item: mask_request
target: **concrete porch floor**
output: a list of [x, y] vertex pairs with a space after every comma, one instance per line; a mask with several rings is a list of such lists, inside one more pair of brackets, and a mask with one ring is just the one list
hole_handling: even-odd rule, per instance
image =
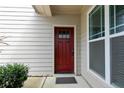
[[[69, 74], [65, 75], [67, 74], [62, 75], [64, 74], [58, 74], [60, 75], [57, 74], [52, 77], [30, 77], [25, 81], [23, 89], [24, 88], [88, 88], [92, 87], [88, 84], [90, 83], [87, 83], [87, 81], [85, 79], [84, 80], [82, 76], [68, 75]], [[75, 78], [77, 82], [77, 84], [56, 84], [55, 81], [56, 81], [56, 77], [75, 77]]]

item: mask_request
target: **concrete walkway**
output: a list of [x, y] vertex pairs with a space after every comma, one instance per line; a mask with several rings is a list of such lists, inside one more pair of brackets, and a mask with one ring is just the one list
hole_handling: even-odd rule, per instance
[[28, 77], [28, 78], [24, 83], [23, 89], [24, 88], [41, 88], [42, 85], [44, 81], [45, 77]]
[[[68, 75], [56, 75], [53, 77], [47, 77], [47, 78], [43, 87], [44, 88], [90, 88], [90, 87], [86, 81], [82, 78], [82, 76]], [[56, 77], [75, 77], [75, 78], [77, 82], [77, 84], [58, 84], [54, 83], [56, 82]]]
[[[22, 88], [90, 88], [90, 85], [85, 81], [87, 80], [84, 80], [82, 76], [69, 75], [67, 74], [68, 75], [65, 74], [63, 75], [55, 75], [52, 77], [29, 77], [27, 81], [24, 83], [24, 87]], [[57, 84], [55, 83], [56, 79], [56, 77], [75, 77], [75, 78], [77, 82], [77, 84]]]

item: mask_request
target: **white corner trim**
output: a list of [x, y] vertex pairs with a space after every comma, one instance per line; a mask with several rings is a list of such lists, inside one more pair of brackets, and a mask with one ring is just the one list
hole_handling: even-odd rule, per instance
[[54, 30], [55, 27], [73, 27], [74, 29], [74, 74], [77, 75], [77, 62], [76, 61], [77, 57], [76, 53], [77, 55], [76, 50], [77, 52], [76, 44], [77, 46], [76, 39], [76, 25], [60, 25], [56, 24], [58, 25], [54, 24], [53, 27], [52, 35], [53, 37], [53, 43], [52, 41], [53, 45], [53, 49], [52, 47], [53, 51], [53, 61], [52, 59], [53, 65], [53, 71], [52, 72], [54, 76], [55, 72], [54, 70], [55, 68], [55, 63], [54, 65], [55, 61], [54, 58], [55, 60], [54, 51], [55, 51], [54, 48], [55, 45], [54, 36], [55, 35]]

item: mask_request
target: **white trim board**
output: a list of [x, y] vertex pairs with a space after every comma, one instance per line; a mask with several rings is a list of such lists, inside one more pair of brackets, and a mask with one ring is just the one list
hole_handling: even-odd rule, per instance
[[111, 83], [110, 78], [111, 77], [110, 72], [111, 72], [110, 69], [111, 69], [110, 66], [110, 44], [109, 31], [109, 6], [105, 5], [107, 6], [104, 6], [105, 10], [105, 17], [104, 15], [105, 19], [104, 17], [105, 21], [105, 77], [106, 83], [110, 84]]
[[[76, 42], [76, 25], [53, 25], [53, 33], [52, 31], [53, 35], [52, 33], [53, 37], [53, 53], [54, 53], [55, 49], [54, 51], [55, 42], [54, 44], [55, 40], [54, 42], [54, 34], [55, 36], [54, 29], [56, 27], [73, 27], [74, 29], [74, 74], [77, 75], [77, 65], [76, 58], [77, 60], [76, 52], [77, 48], [76, 47], [77, 43]], [[54, 76], [55, 72], [54, 70], [55, 68], [54, 69], [55, 63], [54, 65], [55, 61], [55, 59], [54, 61], [55, 57], [54, 54], [53, 55], [53, 71], [52, 71]]]

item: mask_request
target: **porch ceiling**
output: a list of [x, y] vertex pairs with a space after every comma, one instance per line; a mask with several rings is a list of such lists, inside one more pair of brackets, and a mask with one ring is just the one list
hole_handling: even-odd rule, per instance
[[51, 9], [54, 16], [55, 13], [55, 15], [58, 14], [80, 14], [81, 13], [82, 5], [51, 5]]
[[50, 16], [60, 14], [72, 14], [70, 15], [75, 14], [81, 14], [81, 10], [83, 6], [84, 5], [33, 5], [34, 8], [36, 12], [37, 13], [44, 16]]

